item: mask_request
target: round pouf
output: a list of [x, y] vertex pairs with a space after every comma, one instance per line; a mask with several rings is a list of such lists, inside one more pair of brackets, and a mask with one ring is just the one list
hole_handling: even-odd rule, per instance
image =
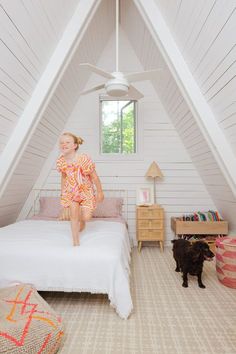
[[220, 237], [216, 239], [216, 269], [218, 278], [220, 282], [224, 285], [232, 288], [236, 288], [236, 238], [228, 237]]
[[63, 327], [60, 319], [53, 310], [39, 294], [35, 288], [30, 285], [24, 284], [20, 284], [8, 288], [0, 289], [0, 353], [19, 354], [23, 353], [32, 354], [53, 354], [57, 352], [62, 343], [63, 331]]

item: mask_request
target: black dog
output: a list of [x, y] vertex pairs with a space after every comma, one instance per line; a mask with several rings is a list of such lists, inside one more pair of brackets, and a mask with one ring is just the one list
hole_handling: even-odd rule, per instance
[[213, 260], [214, 254], [210, 249], [207, 243], [203, 242], [204, 241], [199, 241], [192, 243], [186, 240], [182, 239], [172, 240], [173, 246], [173, 256], [176, 262], [176, 267], [175, 272], [183, 272], [183, 282], [182, 287], [188, 287], [188, 280], [187, 276], [189, 272], [190, 275], [197, 275], [198, 279], [198, 284], [200, 288], [206, 288], [202, 282], [201, 277], [203, 268], [203, 264], [205, 260]]

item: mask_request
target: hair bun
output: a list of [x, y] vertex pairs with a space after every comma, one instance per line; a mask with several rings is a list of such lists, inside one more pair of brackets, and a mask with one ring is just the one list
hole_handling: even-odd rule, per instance
[[77, 143], [78, 145], [82, 145], [84, 141], [81, 137], [77, 137]]

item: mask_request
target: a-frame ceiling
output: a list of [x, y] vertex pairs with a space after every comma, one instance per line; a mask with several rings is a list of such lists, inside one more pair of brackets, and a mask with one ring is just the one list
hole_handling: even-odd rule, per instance
[[[235, 41], [232, 30], [232, 23], [235, 19], [235, 6], [231, 3], [227, 10], [224, 8], [223, 14], [226, 25], [222, 26], [217, 25], [209, 37], [207, 24], [197, 22], [199, 13], [195, 11], [194, 2], [177, 2], [172, 7], [161, 1], [157, 8], [155, 1], [150, 0], [147, 5], [144, 1], [138, 0], [130, 4], [130, 13], [136, 12], [136, 17], [139, 21], [137, 27], [145, 33], [145, 40], [141, 43], [137, 41], [132, 41], [136, 53], [140, 58], [142, 64], [145, 69], [150, 69], [153, 65], [146, 62], [138, 52], [146, 53], [149, 47], [152, 51], [152, 59], [146, 57], [148, 61], [152, 60], [165, 68], [164, 72], [159, 81], [153, 83], [165, 107], [201, 176], [215, 204], [224, 216], [231, 221], [231, 227], [235, 228], [234, 216], [236, 211], [235, 206], [235, 154], [226, 134], [221, 128], [214, 115], [213, 110], [206, 98], [203, 89], [197, 85], [196, 75], [187, 64], [187, 59], [180, 50], [179, 45], [176, 49], [174, 42], [171, 48], [171, 42], [174, 38], [162, 17], [160, 11], [169, 11], [169, 17], [172, 10], [175, 14], [173, 21], [177, 25], [186, 27], [187, 22], [192, 36], [188, 43], [194, 52], [197, 37], [201, 34], [201, 38], [203, 50], [203, 59], [198, 52], [199, 60], [198, 67], [204, 66], [206, 58], [204, 54], [216, 56], [215, 47], [212, 55], [210, 49], [206, 51], [206, 41], [211, 49], [213, 40], [219, 38], [221, 45], [218, 51], [218, 61], [210, 72], [206, 70], [205, 75], [208, 80], [212, 80], [211, 75], [227, 57], [226, 63], [218, 73], [220, 79], [224, 78], [221, 89], [216, 79], [216, 92], [223, 100], [218, 102], [224, 114], [225, 107], [232, 106], [232, 97], [235, 93], [236, 84], [235, 73], [230, 71], [231, 77], [229, 81], [230, 89], [225, 83], [224, 75], [228, 75], [228, 68], [234, 64], [235, 56], [231, 55], [235, 45]], [[202, 3], [202, 10], [207, 5], [209, 12], [205, 12], [205, 19], [209, 20], [211, 25], [220, 18], [219, 4], [214, 3], [218, 11], [213, 11], [214, 5], [211, 1]], [[126, 31], [131, 41], [134, 37], [134, 32], [126, 21]], [[228, 41], [222, 42], [223, 32]], [[192, 13], [191, 19], [184, 14]], [[232, 127], [231, 136], [235, 133]], [[219, 47], [218, 43], [214, 43], [216, 47]], [[179, 51], [173, 55], [175, 49]], [[195, 25], [200, 33], [196, 32]], [[227, 97], [230, 91], [230, 99]], [[209, 15], [213, 13], [213, 18]], [[236, 121], [234, 117], [234, 126]]]
[[[16, 3], [1, 0], [1, 56], [0, 61], [1, 83], [1, 152], [1, 166], [7, 166], [0, 174], [1, 189], [0, 214], [1, 225], [14, 221], [31, 189], [44, 162], [54, 145], [72, 109], [88, 79], [88, 73], [84, 73], [79, 67], [79, 63], [84, 62], [96, 63], [102, 50], [114, 29], [115, 13], [115, 2], [110, 0], [94, 1], [90, 0], [70, 1], [60, 1], [61, 8], [57, 1], [31, 2], [26, 0]], [[235, 196], [236, 166], [235, 162], [236, 144], [236, 131], [235, 104], [236, 100], [235, 79], [235, 2], [200, 1], [196, 1], [132, 0], [121, 0], [121, 25], [145, 70], [161, 66], [163, 70], [158, 80], [152, 82], [186, 147], [216, 205], [224, 216], [231, 221], [232, 227], [236, 230], [234, 218], [236, 209]], [[54, 16], [54, 8], [62, 9]], [[26, 116], [25, 130], [21, 123]], [[66, 32], [71, 35], [66, 38]]]

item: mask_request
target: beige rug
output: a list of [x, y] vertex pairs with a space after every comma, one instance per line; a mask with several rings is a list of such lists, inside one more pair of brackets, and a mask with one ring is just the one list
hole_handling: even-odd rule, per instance
[[103, 295], [56, 293], [41, 293], [51, 306], [62, 316], [66, 329], [65, 343], [59, 354], [94, 353], [122, 353], [127, 354], [131, 353], [190, 354], [236, 354], [236, 289], [227, 288], [218, 282], [216, 275], [214, 262], [205, 262], [203, 279], [206, 289], [199, 289], [196, 277], [189, 277], [189, 286], [186, 290], [182, 285], [181, 274], [174, 272], [175, 266], [170, 247], [161, 253], [158, 247], [143, 247], [140, 255], [135, 248], [133, 252], [131, 269], [132, 273], [131, 280], [131, 287], [134, 306], [134, 311], [128, 320], [122, 320], [109, 305], [107, 297]]

